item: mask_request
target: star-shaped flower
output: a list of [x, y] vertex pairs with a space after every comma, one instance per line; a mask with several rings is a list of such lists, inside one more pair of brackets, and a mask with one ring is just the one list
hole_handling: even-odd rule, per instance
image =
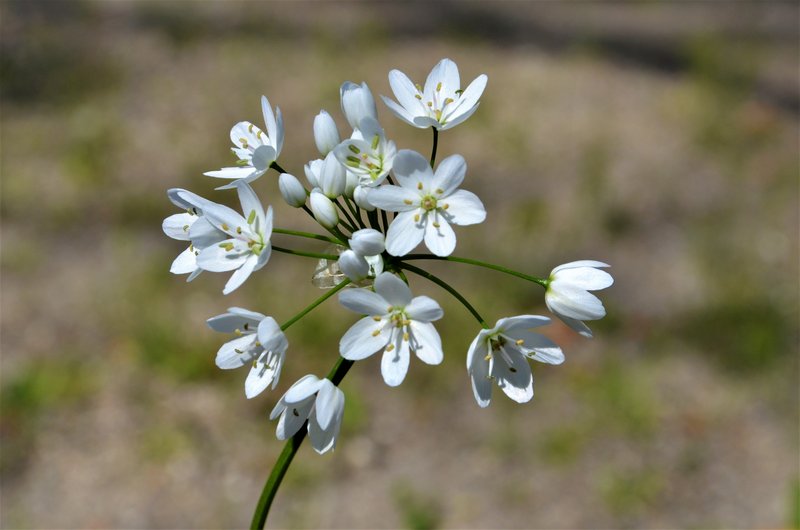
[[471, 378], [474, 395], [479, 406], [486, 407], [491, 403], [492, 379], [509, 398], [519, 403], [528, 402], [533, 396], [533, 382], [532, 373], [526, 357], [549, 364], [561, 364], [564, 360], [564, 355], [560, 348], [548, 338], [528, 330], [550, 323], [550, 318], [533, 315], [524, 315], [500, 319], [493, 328], [481, 330], [471, 344], [467, 356], [467, 369]]
[[385, 185], [370, 191], [368, 201], [378, 208], [399, 213], [391, 223], [386, 238], [386, 248], [389, 254], [399, 257], [407, 254], [423, 240], [430, 251], [439, 256], [446, 256], [452, 253], [456, 244], [456, 235], [449, 224], [472, 225], [484, 221], [486, 212], [482, 203], [474, 193], [457, 189], [465, 177], [466, 163], [461, 155], [453, 155], [441, 161], [434, 174], [427, 160], [418, 153], [410, 150], [401, 150], [395, 158], [394, 173], [400, 186]]
[[209, 319], [207, 323], [212, 330], [225, 333], [233, 333], [238, 337], [222, 345], [216, 356], [216, 365], [222, 369], [233, 369], [248, 365], [252, 366], [245, 382], [245, 392], [248, 399], [256, 396], [271, 385], [273, 389], [277, 386], [288, 345], [288, 341], [275, 320], [262, 314], [233, 306], [225, 313]]
[[[186, 212], [169, 216], [162, 222], [162, 229], [166, 235], [173, 239], [190, 242], [190, 231], [195, 222], [199, 219], [202, 213], [198, 208], [194, 207], [188, 202], [179, 198], [177, 194], [179, 190], [172, 189], [168, 191], [168, 199]], [[198, 266], [196, 258], [200, 251], [191, 243], [182, 253], [177, 256], [170, 267], [170, 271], [174, 274], [189, 274], [186, 282], [193, 281], [203, 270]]]
[[613, 284], [613, 278], [606, 272], [597, 268], [610, 266], [602, 262], [590, 260], [581, 260], [560, 265], [552, 270], [547, 285], [545, 299], [547, 307], [571, 328], [587, 338], [592, 338], [592, 331], [584, 324], [584, 320], [596, 320], [602, 318], [606, 313], [602, 303], [599, 299], [587, 291], [605, 289]]
[[433, 365], [441, 363], [443, 356], [440, 336], [431, 322], [439, 319], [444, 315], [441, 307], [432, 299], [426, 296], [413, 297], [407, 285], [395, 275], [386, 272], [378, 275], [374, 283], [374, 291], [364, 288], [343, 291], [339, 296], [340, 304], [357, 313], [368, 315], [360, 320], [347, 331], [340, 341], [340, 354], [347, 360], [362, 360], [383, 349], [381, 371], [386, 384], [397, 387], [404, 379], [408, 369], [411, 350], [423, 362]]
[[310, 373], [299, 380], [283, 395], [270, 414], [270, 421], [280, 416], [275, 436], [280, 440], [286, 440], [296, 434], [308, 419], [308, 432], [313, 447], [317, 453], [321, 454], [334, 449], [341, 425], [345, 402], [344, 393], [328, 379], [319, 379]]
[[231, 129], [230, 138], [235, 147], [231, 149], [239, 159], [238, 165], [204, 173], [208, 176], [225, 179], [234, 179], [230, 183], [216, 189], [230, 189], [236, 187], [239, 181], [250, 182], [254, 181], [266, 172], [279, 155], [282, 149], [284, 138], [284, 128], [281, 111], [278, 107], [274, 113], [266, 97], [262, 96], [261, 100], [263, 117], [266, 125], [266, 132], [248, 121], [239, 122]]
[[399, 103], [381, 95], [384, 102], [397, 117], [413, 126], [420, 128], [434, 127], [439, 130], [449, 129], [469, 118], [476, 110], [488, 79], [483, 73], [470, 83], [466, 90], [461, 90], [458, 66], [451, 59], [444, 58], [434, 67], [428, 76], [424, 88], [413, 83], [404, 73], [398, 70], [392, 70], [388, 75], [391, 88]]
[[189, 237], [194, 247], [201, 250], [196, 258], [198, 266], [205, 270], [216, 272], [235, 271], [225, 286], [223, 293], [228, 294], [240, 286], [252, 272], [261, 269], [267, 262], [271, 253], [271, 237], [273, 222], [273, 215], [271, 205], [265, 212], [261, 203], [252, 188], [246, 183], [240, 182], [237, 188], [242, 208], [246, 218], [227, 206], [218, 204], [181, 189], [171, 190], [180, 199], [203, 212], [203, 216], [192, 224], [189, 230]]
[[333, 152], [340, 163], [345, 166], [347, 170], [358, 177], [358, 185], [373, 187], [382, 183], [392, 168], [397, 152], [395, 142], [386, 139], [384, 132], [376, 120], [370, 117], [365, 117], [361, 121], [352, 138], [344, 141], [334, 148]]

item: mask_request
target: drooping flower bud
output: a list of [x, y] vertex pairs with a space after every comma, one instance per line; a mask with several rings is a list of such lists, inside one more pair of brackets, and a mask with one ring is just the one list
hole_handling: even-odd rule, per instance
[[361, 120], [365, 117], [371, 117], [377, 121], [377, 112], [374, 99], [365, 81], [360, 85], [347, 81], [341, 86], [340, 91], [342, 110], [349, 124], [353, 129], [357, 129]]
[[351, 280], [355, 282], [361, 281], [369, 275], [370, 267], [365, 258], [352, 250], [345, 250], [339, 257], [338, 264], [341, 271]]
[[327, 197], [317, 188], [311, 191], [310, 198], [310, 207], [315, 218], [324, 228], [333, 228], [338, 224], [339, 220], [338, 214], [335, 206], [331, 200]]
[[338, 130], [334, 121], [328, 112], [322, 110], [314, 119], [313, 129], [316, 146], [322, 156], [326, 156], [334, 147], [340, 143], [340, 138]]
[[284, 200], [292, 207], [299, 208], [305, 204], [307, 196], [306, 191], [298, 179], [292, 175], [287, 173], [282, 173], [279, 177], [278, 183], [280, 192]]

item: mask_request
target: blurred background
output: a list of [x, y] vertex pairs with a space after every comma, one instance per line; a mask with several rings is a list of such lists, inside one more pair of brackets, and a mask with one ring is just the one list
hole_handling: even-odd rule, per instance
[[[227, 337], [210, 332], [203, 321], [236, 304], [286, 320], [321, 293], [309, 282], [316, 260], [279, 255], [231, 296], [220, 294], [228, 275], [206, 273], [189, 285], [167, 269], [184, 246], [161, 233], [161, 220], [177, 210], [166, 200], [165, 189], [181, 186], [239, 208], [233, 193], [216, 192], [203, 172], [231, 164], [228, 130], [239, 119], [261, 123], [260, 94], [283, 110], [287, 133], [281, 164], [300, 177], [303, 164], [316, 156], [311, 130], [313, 116], [324, 108], [345, 128], [337, 93], [342, 81], [368, 82], [374, 94], [390, 94], [386, 74], [397, 67], [419, 83], [443, 56], [457, 61], [464, 85], [482, 72], [490, 79], [479, 110], [469, 121], [440, 135], [439, 158], [461, 152], [470, 164], [464, 187], [480, 195], [490, 213], [485, 224], [458, 230], [458, 255], [484, 259], [542, 276], [562, 262], [591, 258], [611, 263], [616, 284], [601, 294], [609, 316], [591, 325], [597, 338], [587, 341], [556, 322], [546, 330], [567, 352], [564, 366], [533, 365], [537, 396], [528, 405], [515, 405], [498, 392], [488, 410], [476, 407], [464, 367], [465, 351], [478, 328], [468, 313], [437, 288], [414, 277], [411, 287], [442, 302], [445, 362], [434, 368], [413, 360], [408, 379], [397, 389], [383, 385], [377, 357], [357, 364], [342, 384], [348, 400], [338, 450], [321, 458], [304, 444], [279, 493], [269, 522], [272, 527], [390, 528], [793, 527], [800, 525], [798, 441], [798, 4], [770, 2], [481, 3], [185, 2], [43, 2], [27, 0], [0, 3], [2, 138], [2, 414], [0, 418], [3, 527], [246, 527], [266, 476], [282, 446], [266, 416], [284, 389], [305, 373], [325, 374], [336, 358], [338, 339], [356, 317], [331, 302], [288, 330], [291, 346], [279, 388], [248, 402], [242, 393], [246, 371], [220, 371], [213, 356]], [[523, 313], [546, 313], [541, 287], [454, 263], [439, 270], [490, 320]], [[283, 228], [314, 229], [304, 217], [281, 203], [274, 172], [254, 183]], [[430, 133], [404, 125], [379, 104], [381, 121], [398, 146], [429, 153]], [[322, 246], [275, 236], [279, 242], [321, 252]]]

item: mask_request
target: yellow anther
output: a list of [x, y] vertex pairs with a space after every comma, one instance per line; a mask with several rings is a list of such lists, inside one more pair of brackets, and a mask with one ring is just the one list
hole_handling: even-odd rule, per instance
[[223, 223], [221, 225], [222, 230], [225, 231], [229, 230], [229, 226], [227, 224]]
[[444, 105], [447, 105], [454, 102], [454, 100], [453, 99], [448, 97], [444, 101]]
[[409, 332], [408, 334], [407, 332], [403, 334], [403, 340], [405, 341], [409, 341]]
[[441, 90], [442, 86], [442, 82], [439, 82], [436, 87], [436, 91], [439, 92]]
[[492, 355], [493, 354], [489, 353], [485, 356], [484, 360], [486, 361], [490, 361], [492, 359]]
[[414, 216], [414, 220], [415, 222], [419, 222], [420, 220], [420, 216], [419, 214], [415, 214]]
[[373, 336], [378, 336], [381, 332], [381, 330], [379, 329], [374, 331], [373, 330], [372, 336], [375, 337]]
[[433, 107], [433, 103], [432, 101], [428, 101], [427, 104], [427, 106], [431, 108]]
[[253, 131], [254, 125], [252, 123], [248, 125], [248, 130], [251, 134]]
[[418, 92], [422, 92], [423, 90], [422, 86], [419, 84], [415, 84], [415, 86], [418, 91]]
[[233, 350], [238, 354], [243, 354], [244, 352], [245, 351], [238, 349]]
[[224, 249], [229, 252], [233, 250], [233, 244], [229, 242], [224, 242], [219, 244], [219, 247]]
[[263, 131], [259, 130], [256, 134], [256, 137], [259, 139], [261, 139], [261, 135], [263, 134]]
[[444, 192], [444, 190], [440, 188], [438, 188], [434, 191], [438, 194], [443, 194]]
[[359, 154], [360, 153], [360, 149], [355, 145], [353, 144], [349, 144], [348, 147], [349, 150], [355, 154]]
[[422, 96], [419, 94], [415, 94], [415, 98], [419, 99], [417, 100], [422, 100]]
[[433, 222], [433, 226], [436, 228], [440, 228], [441, 224], [438, 222]]
[[378, 316], [373, 316], [372, 319], [377, 322], [380, 322], [382, 319], [382, 317]]
[[445, 211], [446, 210], [449, 208], [449, 203], [446, 203], [442, 205], [442, 207]]
[[258, 341], [256, 341], [255, 344], [256, 346], [260, 347], [263, 345]]
[[406, 319], [407, 320], [403, 320], [402, 323], [403, 326], [409, 326], [411, 323], [411, 321]]
[[246, 139], [244, 138], [240, 138], [240, 143], [241, 143], [243, 148], [248, 148], [248, 143]]
[[256, 217], [256, 212], [253, 208], [249, 214], [248, 216], [247, 223], [252, 225]]
[[413, 203], [413, 201], [409, 199], [405, 199], [403, 202], [407, 205], [412, 205]]
[[183, 231], [186, 232], [188, 232], [189, 228], [189, 225], [184, 225], [183, 227]]
[[393, 351], [395, 348], [396, 347], [392, 344], [390, 344], [386, 347], [386, 351], [389, 352]]
[[372, 140], [371, 146], [373, 150], [376, 150], [379, 144], [380, 137], [379, 135], [375, 135]]
[[242, 331], [238, 328], [234, 330], [235, 335], [240, 336], [242, 336]]
[[437, 121], [441, 121], [442, 115], [442, 110], [440, 109], [436, 109], [435, 113], [436, 119]]
[[419, 182], [418, 183], [417, 188], [418, 190], [422, 190], [423, 189], [423, 185], [421, 181]]
[[524, 339], [520, 339], [516, 341], [515, 342], [517, 346], [522, 346], [524, 343]]
[[241, 234], [242, 233], [242, 229], [241, 227], [237, 227], [236, 230], [237, 234]]

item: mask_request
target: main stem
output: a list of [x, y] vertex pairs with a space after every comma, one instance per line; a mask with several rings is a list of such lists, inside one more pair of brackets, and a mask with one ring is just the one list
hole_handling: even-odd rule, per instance
[[[293, 458], [299, 449], [307, 434], [307, 424], [287, 441], [268, 478], [258, 502], [250, 527], [253, 530], [263, 529], [273, 500]], [[326, 377], [337, 387], [355, 362], [340, 357]]]
[[547, 289], [547, 280], [522, 273], [502, 266], [468, 258], [463, 258], [452, 256], [445, 256], [443, 257], [430, 254], [409, 254], [401, 258], [402, 261], [417, 260], [442, 260], [468, 264], [482, 267], [498, 271], [536, 283]]

